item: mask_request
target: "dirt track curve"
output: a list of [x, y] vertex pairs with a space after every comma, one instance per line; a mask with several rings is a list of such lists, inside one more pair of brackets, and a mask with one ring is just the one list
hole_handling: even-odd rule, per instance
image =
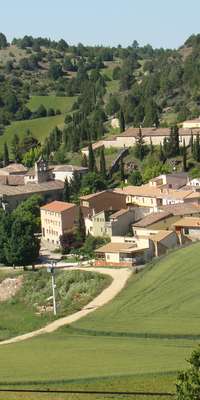
[[4, 341], [0, 342], [0, 345], [3, 345], [15, 343], [30, 339], [39, 335], [53, 332], [62, 326], [70, 324], [80, 319], [101, 307], [113, 299], [125, 286], [127, 281], [131, 275], [133, 271], [130, 269], [123, 269], [93, 268], [74, 267], [66, 269], [69, 270], [77, 269], [105, 274], [111, 276], [112, 280], [111, 284], [81, 310], [75, 313], [65, 317], [63, 317], [52, 322], [40, 329], [24, 334], [20, 335]]

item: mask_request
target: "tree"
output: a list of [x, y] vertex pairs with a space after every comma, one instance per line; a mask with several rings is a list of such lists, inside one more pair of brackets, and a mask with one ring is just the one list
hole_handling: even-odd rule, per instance
[[142, 180], [142, 176], [139, 170], [135, 170], [137, 171], [133, 171], [129, 177], [128, 179], [128, 183], [131, 185], [138, 186], [142, 185], [143, 181]]
[[55, 62], [51, 62], [49, 68], [49, 77], [54, 80], [58, 80], [63, 75], [62, 66], [59, 64]]
[[176, 125], [171, 128], [170, 137], [171, 152], [171, 156], [175, 156], [179, 155], [180, 151], [179, 146], [179, 129], [177, 125]]
[[88, 148], [89, 153], [88, 158], [88, 166], [89, 172], [95, 172], [96, 166], [95, 156], [94, 153], [93, 148], [91, 143], [90, 141]]
[[5, 141], [4, 145], [4, 149], [3, 158], [4, 167], [7, 167], [5, 166], [9, 165], [9, 155], [7, 143]]
[[81, 207], [79, 207], [78, 221], [76, 235], [77, 233], [77, 239], [81, 241], [83, 243], [85, 241], [86, 237], [86, 231], [85, 222], [83, 214]]
[[145, 155], [145, 149], [144, 140], [143, 140], [141, 128], [139, 129], [139, 133], [136, 139], [135, 154], [135, 155], [138, 159], [142, 161]]
[[88, 167], [88, 163], [87, 158], [85, 154], [83, 154], [81, 162], [81, 166], [87, 168]]
[[185, 139], [184, 138], [183, 143], [182, 155], [183, 157], [183, 171], [186, 172], [187, 170], [187, 151], [185, 143]]
[[19, 140], [19, 136], [16, 134], [15, 133], [11, 142], [11, 147], [12, 153], [16, 162], [19, 162], [21, 157], [20, 152]]
[[70, 202], [70, 197], [71, 193], [70, 191], [70, 187], [67, 177], [65, 179], [63, 193], [63, 201], [66, 202]]
[[123, 109], [120, 109], [119, 116], [120, 130], [120, 132], [124, 132], [125, 130], [125, 121], [124, 114], [122, 110]]
[[199, 399], [200, 387], [200, 350], [198, 349], [193, 351], [191, 356], [189, 360], [188, 359], [189, 364], [189, 368], [186, 372], [181, 372], [178, 374], [178, 378], [176, 386], [177, 395], [176, 398], [178, 400], [195, 400]]
[[102, 147], [100, 154], [100, 173], [103, 179], [106, 179], [106, 163], [105, 159], [104, 148]]
[[164, 163], [166, 160], [166, 159], [163, 149], [162, 143], [160, 143], [159, 156], [159, 160]]
[[120, 160], [120, 176], [121, 182], [124, 182], [125, 180], [124, 164], [122, 157]]
[[194, 140], [193, 134], [191, 134], [190, 143], [189, 143], [191, 154], [193, 154], [193, 150]]
[[196, 140], [194, 141], [193, 148], [193, 155], [194, 159], [198, 162], [200, 162], [200, 138], [198, 133], [196, 136]]
[[1, 32], [0, 33], [0, 49], [6, 48], [8, 45], [7, 39], [5, 35]]
[[99, 191], [105, 190], [107, 187], [107, 185], [105, 181], [100, 174], [99, 174], [95, 172], [90, 172], [86, 174], [85, 174], [82, 179], [81, 190], [81, 194], [84, 195], [92, 193], [95, 193]]
[[150, 149], [150, 154], [152, 155], [154, 151], [154, 148], [151, 137], [150, 139], [150, 147], [149, 145]]
[[35, 235], [35, 227], [29, 217], [25, 215], [20, 215], [20, 217], [16, 217], [12, 225], [11, 235], [8, 241], [5, 246], [5, 252], [7, 263], [8, 265], [12, 265], [23, 266], [34, 264], [36, 259], [39, 255], [39, 251], [40, 247], [39, 239]]

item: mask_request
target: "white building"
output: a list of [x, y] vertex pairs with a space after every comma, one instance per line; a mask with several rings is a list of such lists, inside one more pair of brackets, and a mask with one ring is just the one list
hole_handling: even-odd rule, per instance
[[85, 174], [88, 172], [88, 168], [79, 166], [67, 165], [56, 165], [58, 166], [53, 166], [53, 175], [55, 179], [55, 180], [59, 180], [64, 182], [67, 177], [68, 182], [69, 182], [74, 178], [74, 174], [76, 173], [80, 176], [84, 175]]

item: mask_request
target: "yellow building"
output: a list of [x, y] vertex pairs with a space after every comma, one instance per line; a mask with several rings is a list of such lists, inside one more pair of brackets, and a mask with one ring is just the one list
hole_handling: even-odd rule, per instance
[[41, 218], [42, 240], [49, 244], [55, 246], [55, 247], [60, 245], [60, 236], [69, 231], [73, 228], [76, 222], [77, 216], [77, 212], [78, 208], [75, 204], [58, 201], [54, 201], [41, 207], [40, 211], [41, 213]]

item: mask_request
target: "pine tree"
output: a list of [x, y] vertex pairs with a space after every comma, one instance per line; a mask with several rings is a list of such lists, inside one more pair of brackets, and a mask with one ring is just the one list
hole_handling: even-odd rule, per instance
[[122, 110], [123, 109], [120, 109], [119, 114], [120, 131], [120, 132], [124, 132], [125, 130], [125, 121], [124, 114]]
[[88, 161], [88, 166], [89, 172], [95, 172], [96, 166], [95, 157], [93, 149], [91, 142], [90, 141], [88, 148], [89, 152]]
[[120, 176], [121, 182], [124, 182], [125, 180], [124, 165], [123, 159], [121, 157], [120, 162]]
[[104, 148], [101, 149], [100, 158], [100, 173], [103, 179], [104, 178], [105, 180], [106, 176], [106, 163], [105, 159]]
[[68, 202], [70, 202], [70, 195], [71, 195], [70, 191], [70, 187], [67, 177], [65, 179], [63, 193], [63, 201]]
[[187, 151], [185, 143], [185, 138], [183, 141], [183, 147], [182, 151], [183, 159], [183, 171], [186, 172], [187, 170]]
[[4, 145], [4, 149], [3, 158], [4, 167], [8, 165], [9, 165], [9, 155], [7, 143], [5, 141]]
[[77, 230], [77, 239], [81, 241], [83, 243], [85, 241], [86, 237], [86, 231], [85, 222], [83, 214], [81, 207], [79, 207], [78, 221]]
[[84, 167], [88, 167], [88, 163], [87, 158], [85, 154], [83, 154], [81, 162], [81, 166]]

